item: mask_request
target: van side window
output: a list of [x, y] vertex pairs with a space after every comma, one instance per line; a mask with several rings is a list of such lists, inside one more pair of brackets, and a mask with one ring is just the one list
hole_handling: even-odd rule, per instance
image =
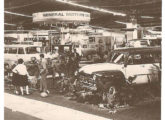
[[9, 48], [9, 52], [7, 53], [12, 54], [17, 54], [17, 48]]
[[95, 45], [90, 45], [90, 48], [95, 48]]
[[87, 45], [83, 45], [83, 48], [87, 48]]
[[23, 48], [19, 48], [18, 50], [18, 54], [24, 54], [24, 49]]
[[101, 39], [99, 39], [99, 43], [103, 43], [103, 40]]
[[89, 37], [89, 43], [94, 43], [95, 42], [95, 38], [93, 37]]
[[4, 53], [8, 53], [9, 49], [10, 48], [5, 48]]

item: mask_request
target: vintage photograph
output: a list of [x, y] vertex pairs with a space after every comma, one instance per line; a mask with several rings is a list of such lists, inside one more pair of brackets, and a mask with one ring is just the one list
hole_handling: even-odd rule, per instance
[[161, 120], [161, 88], [162, 84], [161, 80], [162, 66], [162, 0], [4, 0], [4, 92], [4, 120]]

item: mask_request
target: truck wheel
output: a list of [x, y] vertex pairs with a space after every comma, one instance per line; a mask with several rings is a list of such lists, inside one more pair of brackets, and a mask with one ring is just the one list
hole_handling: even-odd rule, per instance
[[112, 105], [115, 100], [115, 96], [117, 91], [116, 92], [116, 87], [114, 86], [110, 86], [108, 89], [107, 93], [106, 91], [106, 95], [107, 103], [111, 105]]

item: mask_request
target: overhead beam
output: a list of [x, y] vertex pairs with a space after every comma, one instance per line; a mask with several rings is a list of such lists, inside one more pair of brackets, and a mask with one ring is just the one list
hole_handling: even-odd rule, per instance
[[78, 4], [79, 3], [74, 3], [69, 1], [61, 0], [57, 0], [55, 1], [59, 2], [71, 5], [80, 7], [93, 10], [97, 11], [111, 14], [119, 16], [126, 16], [126, 14], [125, 13], [117, 12], [109, 10], [98, 8], [90, 6]]
[[9, 14], [20, 16], [33, 18], [31, 17], [33, 16], [23, 14], [12, 12], [8, 11], [4, 11], [4, 13]]

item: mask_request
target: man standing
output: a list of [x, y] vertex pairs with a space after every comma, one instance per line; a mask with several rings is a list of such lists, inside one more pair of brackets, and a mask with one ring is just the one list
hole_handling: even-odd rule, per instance
[[28, 72], [30, 76], [32, 76], [34, 77], [31, 77], [30, 82], [32, 88], [35, 89], [36, 89], [37, 85], [36, 87], [38, 79], [40, 71], [39, 68], [37, 60], [35, 57], [32, 57], [30, 62], [29, 62], [26, 64]]
[[75, 48], [73, 54], [74, 55], [72, 55], [74, 59], [73, 61], [74, 61], [75, 68], [75, 72], [79, 67], [79, 65], [80, 57]]
[[54, 49], [52, 55], [52, 59], [57, 59], [59, 56], [58, 50]]
[[40, 83], [40, 91], [43, 92], [41, 91], [49, 93], [48, 89], [47, 88], [47, 83], [46, 78], [48, 73], [47, 66], [47, 61], [44, 57], [44, 54], [40, 54], [40, 64], [39, 62], [40, 74], [41, 78]]

